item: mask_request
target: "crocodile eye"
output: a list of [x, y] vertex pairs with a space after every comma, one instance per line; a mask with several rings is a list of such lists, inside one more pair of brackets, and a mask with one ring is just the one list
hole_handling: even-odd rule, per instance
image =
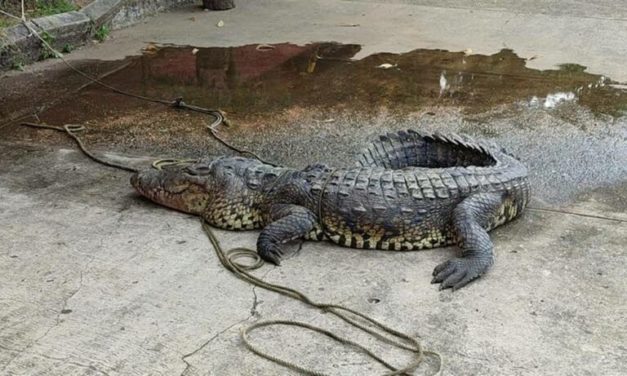
[[197, 166], [189, 166], [185, 168], [186, 172], [192, 175], [197, 175], [201, 176], [208, 175], [210, 174], [211, 170], [210, 166], [204, 165], [201, 165]]

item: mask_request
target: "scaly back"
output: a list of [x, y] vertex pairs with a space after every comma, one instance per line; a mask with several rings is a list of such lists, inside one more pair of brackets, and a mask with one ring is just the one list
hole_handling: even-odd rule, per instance
[[496, 165], [497, 161], [495, 153], [497, 149], [496, 145], [476, 141], [467, 136], [462, 136], [454, 134], [445, 135], [437, 133], [431, 134], [421, 133], [411, 130], [381, 135], [378, 140], [371, 143], [358, 158], [358, 164], [365, 167], [382, 167], [388, 169], [400, 169], [408, 167], [440, 168], [455, 167], [465, 167], [469, 166], [486, 167]]

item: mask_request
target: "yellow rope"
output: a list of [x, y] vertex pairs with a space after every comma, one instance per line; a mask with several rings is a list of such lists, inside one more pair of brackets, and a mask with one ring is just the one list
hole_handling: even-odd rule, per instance
[[[375, 354], [364, 346], [332, 332], [306, 323], [288, 320], [274, 320], [255, 323], [241, 331], [241, 337], [246, 347], [251, 351], [260, 356], [298, 372], [308, 375], [325, 375], [317, 371], [302, 367], [292, 362], [280, 358], [259, 349], [250, 342], [249, 333], [260, 328], [279, 325], [299, 327], [322, 334], [338, 342], [355, 348], [392, 371], [385, 375], [403, 375], [411, 373], [423, 362], [425, 355], [437, 357], [438, 365], [434, 375], [438, 375], [441, 370], [443, 361], [441, 355], [432, 351], [425, 351], [417, 340], [409, 335], [396, 330], [360, 312], [341, 305], [322, 303], [317, 303], [300, 291], [284, 286], [267, 282], [249, 273], [249, 271], [260, 267], [263, 263], [255, 251], [245, 248], [235, 248], [225, 252], [219, 242], [208, 223], [201, 218], [202, 227], [209, 239], [221, 263], [239, 278], [261, 288], [281, 294], [300, 301], [305, 304], [336, 316], [351, 325], [365, 332], [382, 341], [404, 350], [414, 353], [414, 359], [403, 367], [397, 368]], [[236, 259], [245, 255], [258, 261], [253, 265], [236, 263]], [[355, 318], [363, 320], [367, 325], [358, 322]], [[388, 337], [380, 333], [387, 333]]]
[[35, 128], [49, 129], [67, 133], [76, 143], [82, 152], [91, 159], [99, 163], [107, 166], [132, 172], [137, 172], [138, 170], [132, 167], [115, 163], [101, 158], [88, 151], [81, 140], [76, 134], [87, 129], [82, 125], [67, 124], [62, 127], [60, 127], [43, 124], [25, 122], [20, 125]]

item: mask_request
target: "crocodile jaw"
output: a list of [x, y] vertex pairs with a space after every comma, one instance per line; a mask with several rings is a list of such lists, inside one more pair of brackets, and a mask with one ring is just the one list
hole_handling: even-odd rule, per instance
[[130, 179], [130, 183], [138, 193], [156, 203], [182, 212], [199, 215], [206, 208], [209, 196], [204, 184], [196, 177], [188, 175], [181, 171], [164, 171], [149, 169], [134, 173]]

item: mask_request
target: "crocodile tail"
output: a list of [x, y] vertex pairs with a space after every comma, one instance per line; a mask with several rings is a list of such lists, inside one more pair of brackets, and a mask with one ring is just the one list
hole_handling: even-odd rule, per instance
[[492, 143], [476, 141], [469, 137], [455, 134], [423, 133], [412, 130], [406, 130], [379, 136], [379, 139], [371, 143], [358, 157], [358, 165], [372, 167], [383, 167], [389, 169], [399, 169], [411, 167], [440, 168], [458, 166], [488, 166], [496, 163], [495, 152], [499, 148]]

